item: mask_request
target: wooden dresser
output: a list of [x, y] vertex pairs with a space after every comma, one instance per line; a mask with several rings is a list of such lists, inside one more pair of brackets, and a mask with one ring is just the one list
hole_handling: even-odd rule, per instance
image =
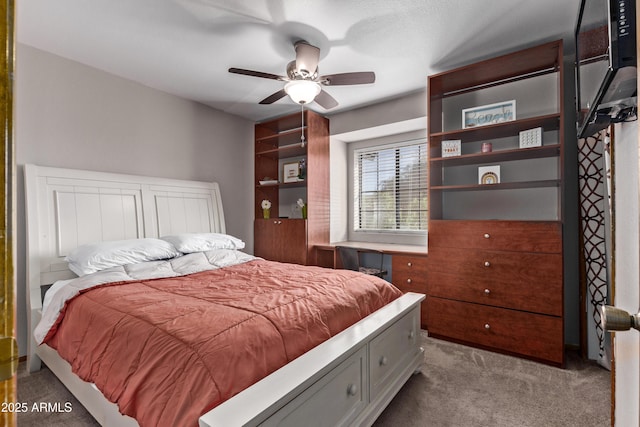
[[429, 264], [428, 268], [429, 296], [427, 300], [428, 329], [430, 335], [443, 337], [483, 347], [522, 355], [562, 366], [564, 358], [562, 226], [558, 221], [446, 221], [431, 220], [429, 232]]

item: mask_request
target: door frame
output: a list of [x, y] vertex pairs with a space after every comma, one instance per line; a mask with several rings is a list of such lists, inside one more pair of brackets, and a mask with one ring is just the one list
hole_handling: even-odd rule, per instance
[[[0, 218], [0, 257], [1, 261], [0, 286], [0, 360], [2, 364], [2, 375], [10, 378], [0, 381], [0, 401], [9, 403], [17, 401], [17, 379], [15, 373], [17, 368], [18, 354], [16, 335], [16, 286], [14, 265], [16, 212], [15, 211], [15, 156], [13, 130], [13, 88], [15, 43], [14, 38], [15, 32], [14, 19], [15, 13], [14, 0], [1, 0], [0, 5], [3, 21], [0, 26], [2, 45], [0, 56], [0, 96], [2, 100], [0, 108], [0, 118], [2, 129], [0, 153], [0, 161], [2, 168], [0, 175], [0, 210], [3, 214]], [[1, 411], [0, 416], [0, 425], [15, 426], [17, 422], [15, 413]]]

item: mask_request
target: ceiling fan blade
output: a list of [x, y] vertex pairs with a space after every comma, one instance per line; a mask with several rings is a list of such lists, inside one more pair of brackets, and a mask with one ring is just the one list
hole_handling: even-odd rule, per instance
[[317, 71], [318, 64], [319, 60], [320, 50], [319, 48], [311, 45], [304, 41], [299, 41], [295, 43], [296, 59], [296, 71], [304, 77], [313, 76]]
[[278, 80], [286, 80], [285, 76], [280, 76], [273, 74], [262, 72], [250, 70], [235, 68], [230, 68], [227, 70], [231, 73], [263, 78]]
[[335, 107], [339, 104], [338, 103], [332, 96], [322, 89], [319, 94], [315, 97], [314, 101], [327, 110]]
[[280, 89], [282, 90], [276, 92], [259, 102], [259, 104], [271, 104], [279, 100], [285, 96], [286, 96], [286, 93], [284, 89]]
[[375, 72], [351, 72], [349, 73], [343, 73], [328, 75], [323, 76], [319, 79], [322, 84], [330, 86], [343, 85], [348, 85], [367, 84], [375, 82]]

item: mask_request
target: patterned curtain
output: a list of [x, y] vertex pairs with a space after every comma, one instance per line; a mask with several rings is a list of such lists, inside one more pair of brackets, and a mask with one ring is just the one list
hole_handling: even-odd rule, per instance
[[609, 221], [611, 209], [609, 193], [611, 180], [610, 155], [610, 140], [608, 130], [604, 130], [594, 135], [578, 141], [578, 149], [580, 201], [581, 245], [583, 253], [584, 267], [582, 274], [586, 287], [586, 299], [588, 322], [588, 343], [597, 340], [598, 350], [598, 363], [610, 370], [610, 346], [608, 334], [602, 329], [598, 307], [608, 303], [609, 287], [610, 280], [608, 256], [608, 248], [610, 233]]

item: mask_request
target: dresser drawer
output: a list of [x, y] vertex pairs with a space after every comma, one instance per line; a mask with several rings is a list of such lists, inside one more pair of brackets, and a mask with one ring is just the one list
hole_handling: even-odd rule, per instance
[[369, 351], [370, 399], [373, 401], [389, 382], [394, 380], [411, 359], [420, 351], [420, 333], [419, 318], [421, 313], [417, 310], [413, 310], [392, 325], [370, 342]]
[[497, 280], [488, 280], [483, 277], [458, 274], [450, 274], [438, 272], [429, 272], [429, 279], [430, 283], [429, 290], [429, 297], [439, 297], [494, 306], [557, 316], [563, 316], [563, 292], [561, 279], [547, 282], [538, 280], [527, 284], [508, 282]]
[[410, 291], [426, 293], [427, 289], [427, 257], [403, 255], [393, 255], [392, 260], [392, 272], [393, 284], [403, 291]]
[[[286, 405], [264, 422], [261, 426], [297, 427], [302, 426], [349, 426], [357, 416], [368, 403], [366, 365], [366, 346], [364, 346], [304, 392]], [[323, 402], [322, 406], [317, 405], [319, 401]]]
[[548, 361], [562, 366], [564, 357], [563, 334], [563, 323], [560, 317], [541, 315], [494, 307], [430, 297], [428, 300], [429, 330], [430, 335], [450, 338], [459, 341], [523, 355], [536, 359]]
[[[403, 292], [413, 292], [417, 293], [428, 294], [427, 277], [427, 257], [423, 256], [409, 255], [400, 255], [394, 254], [392, 258], [392, 283]], [[425, 301], [421, 305], [421, 327], [427, 330], [427, 305]]]
[[433, 248], [447, 247], [455, 248], [486, 249], [531, 252], [556, 253], [562, 253], [562, 227], [560, 222], [546, 221], [453, 221], [431, 220], [429, 224], [429, 257]]
[[429, 259], [429, 275], [436, 273], [454, 274], [471, 280], [475, 280], [488, 286], [496, 282], [500, 282], [517, 286], [533, 286], [537, 283], [544, 284], [545, 290], [549, 288], [555, 290], [562, 289], [563, 269], [562, 254], [507, 252], [483, 250], [470, 250], [447, 248], [440, 248], [431, 253]]

